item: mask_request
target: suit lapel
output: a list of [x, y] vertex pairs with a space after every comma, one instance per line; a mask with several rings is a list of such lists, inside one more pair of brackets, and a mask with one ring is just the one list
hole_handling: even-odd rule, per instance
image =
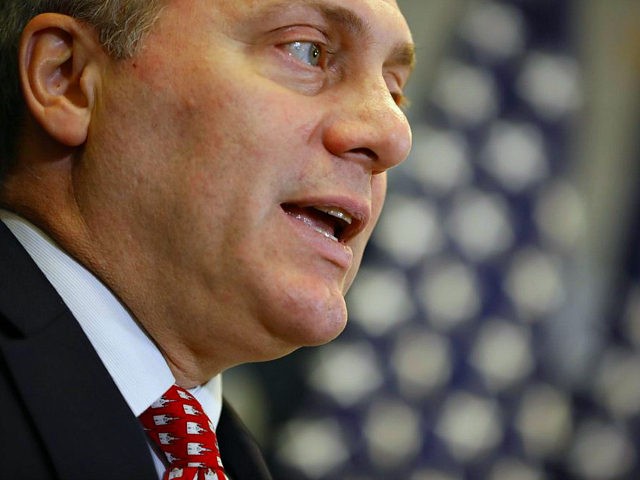
[[236, 413], [225, 401], [216, 431], [219, 443], [221, 456], [225, 469], [232, 479], [237, 480], [273, 480], [261, 452], [253, 437], [244, 425]]
[[0, 312], [8, 321], [11, 335], [0, 338], [0, 349], [24, 403], [30, 414], [60, 478], [71, 479], [112, 479], [119, 478], [157, 479], [143, 431], [79, 325], [47, 280], [6, 227], [0, 221]]

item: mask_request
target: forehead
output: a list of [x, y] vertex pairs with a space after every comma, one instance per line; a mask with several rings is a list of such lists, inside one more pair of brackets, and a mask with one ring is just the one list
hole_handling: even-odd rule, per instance
[[[260, 17], [269, 18], [292, 15], [298, 12], [313, 11], [321, 13], [329, 20], [348, 20], [350, 25], [357, 26], [365, 26], [367, 31], [378, 36], [382, 34], [386, 36], [397, 34], [404, 36], [403, 41], [411, 41], [411, 36], [407, 24], [399, 9], [396, 0], [234, 0], [233, 2], [225, 0], [210, 0], [209, 2], [199, 1], [195, 2], [203, 7], [222, 14], [230, 21], [243, 21], [253, 17]], [[184, 0], [175, 0], [177, 4]], [[194, 3], [187, 0], [186, 3]]]
[[302, 5], [313, 6], [341, 6], [348, 9], [359, 9], [366, 6], [373, 8], [392, 8], [399, 11], [399, 8], [396, 0], [235, 0], [233, 3], [226, 0], [213, 0], [217, 6], [236, 6], [240, 7], [244, 10], [251, 9], [269, 8], [282, 6], [286, 8]]

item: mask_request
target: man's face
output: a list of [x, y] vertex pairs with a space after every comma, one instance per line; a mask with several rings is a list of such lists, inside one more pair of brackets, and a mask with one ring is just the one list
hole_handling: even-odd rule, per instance
[[397, 104], [411, 68], [411, 36], [394, 0], [170, 0], [139, 52], [131, 61], [107, 63], [83, 161], [75, 173], [76, 189], [86, 223], [100, 252], [103, 275], [165, 350], [172, 341], [201, 356], [214, 355], [228, 363], [276, 357], [303, 345], [321, 344], [335, 337], [346, 325], [344, 295], [359, 265], [363, 250], [381, 209], [385, 193], [385, 170], [406, 159], [412, 141], [407, 120]]

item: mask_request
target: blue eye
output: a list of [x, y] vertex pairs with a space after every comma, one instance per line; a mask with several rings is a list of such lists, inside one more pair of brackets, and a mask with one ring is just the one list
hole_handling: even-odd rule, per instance
[[318, 66], [321, 58], [321, 48], [318, 44], [311, 42], [296, 41], [287, 45], [288, 52], [297, 59], [312, 66]]

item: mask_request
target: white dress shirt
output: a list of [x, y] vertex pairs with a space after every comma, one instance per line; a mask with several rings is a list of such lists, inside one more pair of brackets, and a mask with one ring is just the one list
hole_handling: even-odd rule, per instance
[[[160, 351], [123, 305], [106, 286], [89, 271], [66, 253], [43, 232], [24, 219], [10, 212], [0, 209], [0, 218], [17, 238], [56, 290], [75, 317], [110, 374], [136, 418], [174, 384], [175, 379]], [[222, 406], [221, 376], [217, 375], [206, 384], [190, 390], [202, 405], [204, 411], [217, 428]], [[166, 467], [151, 446], [156, 468], [161, 479]]]

